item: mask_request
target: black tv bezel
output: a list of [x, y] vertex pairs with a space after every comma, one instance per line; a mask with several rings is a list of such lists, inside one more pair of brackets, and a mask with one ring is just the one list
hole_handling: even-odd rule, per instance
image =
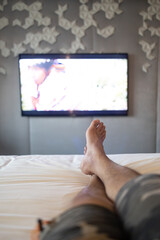
[[[19, 76], [20, 100], [21, 116], [34, 117], [47, 116], [47, 117], [51, 116], [68, 117], [82, 117], [107, 116], [126, 116], [128, 115], [129, 101], [129, 96], [128, 98], [129, 92], [129, 68], [128, 53], [81, 53], [69, 54], [55, 53], [52, 53], [48, 54], [19, 54], [18, 60]], [[76, 111], [78, 110], [70, 111], [38, 111], [34, 110], [28, 111], [24, 111], [22, 108], [21, 87], [20, 72], [20, 68], [19, 63], [20, 59], [31, 59], [34, 58], [34, 59], [43, 58], [53, 59], [60, 58], [92, 58], [102, 58], [100, 59], [107, 58], [122, 58], [127, 59], [127, 109], [125, 110], [116, 110], [88, 111]]]

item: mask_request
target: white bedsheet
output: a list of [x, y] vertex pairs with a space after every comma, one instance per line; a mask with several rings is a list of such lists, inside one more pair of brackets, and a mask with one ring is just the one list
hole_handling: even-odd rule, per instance
[[[7, 240], [26, 240], [30, 239], [30, 231], [34, 228], [37, 218], [50, 219], [56, 216], [65, 210], [68, 206], [71, 200], [83, 187], [87, 185], [89, 181], [89, 177], [82, 174], [79, 168], [82, 157], [82, 155], [30, 155], [26, 156], [0, 156], [0, 239]], [[110, 155], [110, 158], [119, 164], [128, 166], [142, 173], [160, 173], [160, 154], [123, 154], [119, 155]]]

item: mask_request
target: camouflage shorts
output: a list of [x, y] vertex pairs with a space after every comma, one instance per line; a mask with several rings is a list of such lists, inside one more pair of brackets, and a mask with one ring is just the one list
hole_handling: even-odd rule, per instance
[[154, 174], [145, 174], [147, 175], [142, 175], [130, 181], [125, 185], [122, 188], [118, 194], [116, 201], [116, 205], [120, 216], [123, 222], [124, 227], [128, 235], [128, 239], [141, 240], [160, 240], [160, 175]]
[[[118, 194], [116, 201], [116, 205], [119, 216], [117, 214], [110, 211], [105, 208], [95, 205], [82, 205], [71, 209], [65, 212], [58, 217], [55, 222], [51, 222], [44, 230], [41, 234], [40, 239], [47, 240], [120, 240], [126, 240], [130, 239], [135, 240], [160, 240], [160, 175], [151, 174], [149, 175], [142, 175], [130, 181], [124, 185]], [[126, 229], [124, 233], [123, 227]], [[123, 222], [123, 226], [122, 226], [121, 220]]]
[[41, 234], [40, 240], [48, 240], [112, 240], [117, 239], [124, 240], [122, 226], [119, 217], [115, 214], [107, 209], [96, 205], [82, 205], [71, 209], [67, 211], [62, 214], [57, 218], [55, 224], [54, 222], [47, 226]]

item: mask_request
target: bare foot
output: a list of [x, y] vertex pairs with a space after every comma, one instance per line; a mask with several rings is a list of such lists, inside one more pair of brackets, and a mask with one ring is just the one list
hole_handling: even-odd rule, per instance
[[103, 123], [98, 120], [93, 120], [86, 132], [87, 149], [86, 146], [84, 150], [85, 154], [83, 161], [82, 159], [81, 168], [82, 172], [86, 174], [91, 175], [96, 174], [96, 170], [99, 164], [100, 164], [99, 159], [104, 159], [102, 158], [106, 157], [103, 146], [103, 142], [105, 138], [106, 134], [105, 125], [104, 127]]
[[[98, 125], [97, 126], [97, 130], [98, 136], [100, 140], [102, 143], [102, 145], [106, 137], [106, 132], [105, 127], [102, 122], [100, 124], [100, 121], [98, 120], [95, 121], [99, 121]], [[86, 154], [87, 150], [87, 144], [84, 148], [84, 156]]]

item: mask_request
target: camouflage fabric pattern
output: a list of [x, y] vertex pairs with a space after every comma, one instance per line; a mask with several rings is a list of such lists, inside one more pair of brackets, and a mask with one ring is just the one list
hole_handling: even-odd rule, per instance
[[54, 221], [47, 225], [42, 233], [41, 232], [40, 240], [63, 240], [61, 239], [70, 240], [123, 240], [160, 240], [160, 175], [153, 174], [139, 176], [125, 184], [121, 189], [116, 198], [116, 206], [118, 214], [114, 213], [103, 207], [95, 205], [83, 205], [70, 209], [62, 214]]
[[52, 222], [52, 223], [46, 226], [40, 237], [41, 240], [75, 240], [120, 240], [125, 239], [123, 230], [122, 225], [118, 216], [114, 213], [103, 207], [95, 205], [82, 205], [71, 209], [62, 214], [57, 218], [56, 217], [56, 222]]
[[160, 240], [160, 175], [154, 174], [145, 174], [147, 175], [142, 175], [130, 181], [124, 185], [118, 194], [116, 201], [117, 210], [123, 222], [126, 231], [128, 235], [128, 239], [141, 240]]

